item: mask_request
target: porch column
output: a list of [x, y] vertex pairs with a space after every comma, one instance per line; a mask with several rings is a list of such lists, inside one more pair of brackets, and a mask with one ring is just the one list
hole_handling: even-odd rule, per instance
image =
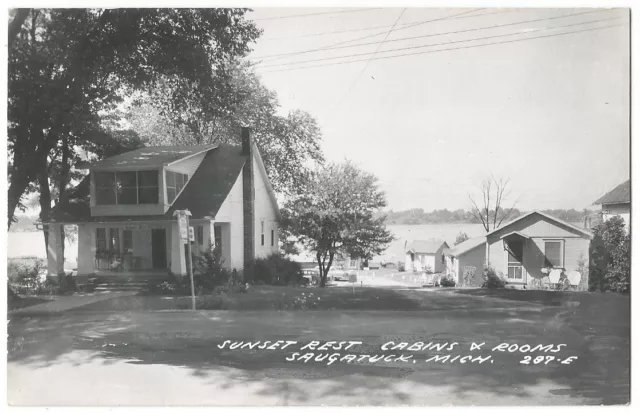
[[172, 222], [170, 230], [171, 230], [171, 271], [174, 275], [179, 277], [187, 275], [187, 271], [185, 253], [185, 243], [182, 239], [181, 241], [179, 231], [177, 220], [176, 222]]
[[48, 231], [48, 244], [47, 253], [48, 273], [48, 277], [56, 279], [59, 274], [64, 274], [64, 256], [61, 236], [62, 224], [48, 224], [44, 231]]
[[485, 243], [485, 260], [484, 264], [486, 268], [487, 267], [490, 265], [490, 260], [489, 253], [490, 251], [488, 239]]

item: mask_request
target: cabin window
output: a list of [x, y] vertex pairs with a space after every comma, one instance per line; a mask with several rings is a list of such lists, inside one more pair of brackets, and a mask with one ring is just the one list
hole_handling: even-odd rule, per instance
[[197, 242], [199, 245], [203, 245], [204, 243], [203, 239], [204, 237], [204, 228], [202, 225], [198, 225], [200, 226], [197, 226], [197, 235], [196, 233]]
[[216, 248], [221, 248], [222, 246], [222, 238], [221, 227], [219, 226], [214, 226], [214, 240], [215, 244], [214, 244]]
[[564, 268], [563, 255], [563, 241], [559, 240], [549, 240], [544, 242], [544, 267], [549, 268]]
[[133, 243], [132, 230], [125, 230], [127, 229], [123, 230], [123, 253], [128, 254], [133, 254]]
[[264, 246], [265, 241], [264, 230], [264, 220], [262, 220], [261, 223], [261, 246]]
[[97, 251], [104, 251], [107, 249], [106, 234], [106, 229], [104, 228], [97, 228], [96, 231], [96, 247]]
[[271, 245], [273, 248], [275, 241], [275, 232], [272, 228], [271, 233]]
[[182, 173], [166, 170], [166, 177], [167, 199], [168, 203], [172, 203], [183, 188], [186, 184], [188, 180], [188, 175]]
[[124, 205], [147, 204], [158, 204], [158, 172], [154, 170], [150, 171], [133, 171], [111, 172], [94, 172], [96, 204], [101, 205]]
[[109, 231], [109, 250], [112, 251], [119, 251], [120, 249], [119, 234], [119, 229], [117, 228], [110, 228]]

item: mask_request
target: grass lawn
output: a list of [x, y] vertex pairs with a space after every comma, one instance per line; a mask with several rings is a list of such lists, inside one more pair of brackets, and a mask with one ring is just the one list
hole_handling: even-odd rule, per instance
[[[349, 310], [370, 310], [393, 311], [476, 310], [496, 308], [514, 308], [547, 306], [560, 307], [575, 305], [585, 300], [605, 300], [614, 299], [613, 295], [576, 292], [534, 291], [503, 290], [497, 291], [477, 289], [469, 290], [419, 289], [379, 287], [364, 287], [334, 286], [325, 288], [311, 287], [285, 287], [264, 285], [251, 287], [248, 292], [219, 296], [206, 295], [197, 297], [196, 309], [207, 310], [265, 311], [292, 310], [326, 310], [330, 311]], [[137, 295], [106, 300], [78, 308], [79, 311], [142, 311], [191, 309], [191, 298], [186, 296]]]
[[49, 301], [49, 299], [39, 297], [29, 296], [21, 297], [17, 296], [8, 301], [8, 311], [10, 311], [22, 308], [28, 307], [39, 304]]
[[[310, 288], [262, 287], [232, 297], [234, 307], [245, 311], [189, 311], [155, 312], [135, 311], [144, 308], [173, 307], [190, 297], [122, 297], [43, 317], [10, 317], [8, 349], [8, 399], [12, 404], [55, 404], [232, 405], [280, 405], [284, 404], [375, 405], [518, 405], [617, 404], [629, 401], [630, 325], [630, 304], [629, 295], [525, 291], [444, 290], [429, 291], [383, 288], [360, 288], [354, 296], [350, 287]], [[222, 349], [218, 346], [225, 341], [294, 340], [301, 344], [316, 340], [323, 341], [360, 340], [363, 344], [350, 351], [359, 356], [378, 354], [386, 341], [405, 342], [455, 341], [461, 343], [451, 354], [468, 355], [470, 341], [487, 343], [479, 354], [492, 356], [495, 362], [482, 364], [428, 363], [424, 361], [436, 353], [427, 351], [413, 352], [415, 363], [340, 362], [329, 366], [322, 362], [286, 361], [298, 348], [284, 350]], [[489, 350], [500, 343], [530, 344], [567, 344], [557, 357], [577, 357], [572, 364], [521, 364], [523, 353], [493, 353]], [[321, 297], [318, 311], [264, 311], [280, 299], [293, 300], [303, 293]], [[384, 354], [409, 354], [405, 351], [388, 351]]]

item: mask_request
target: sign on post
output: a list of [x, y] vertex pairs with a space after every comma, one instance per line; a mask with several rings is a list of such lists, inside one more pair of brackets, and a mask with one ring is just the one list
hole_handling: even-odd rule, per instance
[[192, 310], [196, 311], [195, 289], [194, 285], [193, 272], [193, 268], [191, 253], [191, 244], [189, 240], [193, 228], [189, 227], [189, 219], [188, 217], [192, 214], [187, 210], [178, 210], [173, 213], [178, 219], [179, 234], [181, 241], [185, 242], [185, 247], [187, 255], [188, 265], [188, 271], [190, 279], [191, 286], [192, 306]]
[[189, 227], [189, 240], [190, 242], [194, 242], [195, 240], [194, 227], [190, 226]]
[[186, 241], [188, 238], [188, 220], [187, 215], [182, 212], [184, 211], [175, 211], [179, 214], [178, 217], [178, 223], [179, 229], [180, 239]]

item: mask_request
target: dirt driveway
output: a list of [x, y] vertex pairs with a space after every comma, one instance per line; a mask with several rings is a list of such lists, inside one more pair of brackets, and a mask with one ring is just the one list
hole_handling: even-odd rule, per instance
[[[455, 308], [426, 311], [264, 311], [128, 312], [71, 311], [49, 316], [13, 316], [9, 323], [8, 400], [12, 405], [389, 405], [542, 405], [621, 404], [629, 401], [629, 302], [626, 298], [591, 295], [570, 302], [578, 305], [544, 304], [532, 296], [484, 296], [474, 298], [487, 301], [485, 308]], [[351, 348], [328, 352], [356, 356], [355, 360], [321, 361], [300, 359], [306, 353], [321, 354], [318, 345], [331, 341], [360, 341]], [[533, 346], [566, 344], [557, 353], [538, 351], [527, 353], [492, 350], [502, 343]], [[280, 340], [275, 349], [243, 348], [229, 349], [232, 342], [270, 342], [269, 346]], [[410, 352], [407, 346], [417, 343], [456, 344], [452, 349], [430, 347]], [[522, 363], [527, 355], [556, 357], [551, 361]], [[523, 302], [519, 307], [500, 305], [511, 297]], [[409, 343], [404, 348], [393, 350], [388, 343]], [[480, 350], [470, 351], [471, 343], [485, 343]], [[301, 349], [313, 341], [322, 342], [314, 347]], [[463, 358], [490, 357], [483, 362]], [[282, 350], [285, 341], [296, 342]], [[381, 355], [387, 359], [371, 360]]]

